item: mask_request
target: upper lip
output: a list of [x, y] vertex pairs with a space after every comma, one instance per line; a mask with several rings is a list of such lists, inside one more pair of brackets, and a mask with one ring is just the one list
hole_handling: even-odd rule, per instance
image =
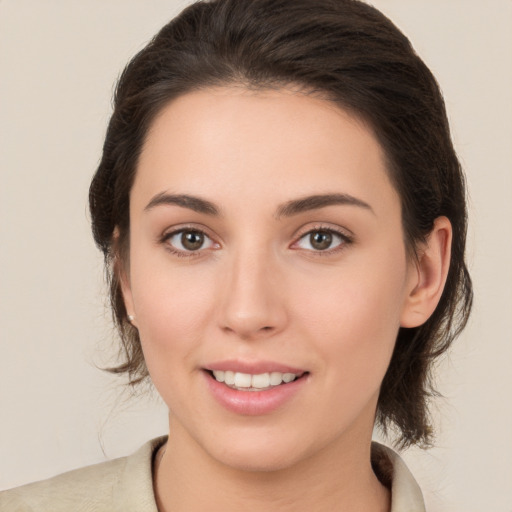
[[232, 360], [224, 360], [222, 361], [216, 361], [209, 364], [204, 367], [207, 370], [231, 371], [255, 375], [259, 374], [276, 372], [285, 373], [292, 373], [298, 375], [305, 373], [306, 370], [273, 361], [266, 361], [262, 360], [256, 361]]

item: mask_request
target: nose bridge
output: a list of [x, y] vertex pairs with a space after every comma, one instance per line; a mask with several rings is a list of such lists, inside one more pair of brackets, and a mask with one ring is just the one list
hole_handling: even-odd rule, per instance
[[243, 339], [253, 338], [276, 332], [282, 328], [286, 320], [285, 308], [283, 300], [283, 291], [280, 286], [280, 278], [276, 259], [270, 247], [257, 247], [252, 243], [247, 243], [239, 246], [233, 253], [226, 266], [222, 277], [224, 282], [224, 296], [220, 308], [220, 323], [222, 329], [235, 333]]

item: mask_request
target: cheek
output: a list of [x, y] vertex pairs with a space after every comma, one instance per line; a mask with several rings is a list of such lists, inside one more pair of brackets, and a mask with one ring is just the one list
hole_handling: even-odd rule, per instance
[[395, 258], [377, 259], [360, 266], [350, 266], [350, 272], [343, 272], [324, 281], [322, 286], [310, 286], [301, 295], [297, 305], [300, 330], [313, 340], [322, 360], [328, 362], [326, 369], [331, 383], [335, 381], [350, 395], [366, 388], [369, 392], [379, 386], [387, 369], [394, 347], [400, 323], [401, 305], [404, 299], [405, 285], [405, 258], [400, 265], [401, 254], [397, 254]]
[[186, 266], [179, 269], [173, 268], [165, 258], [145, 258], [143, 254], [132, 256], [131, 286], [140, 338], [147, 366], [156, 388], [160, 390], [159, 381], [176, 379], [185, 368], [190, 368], [186, 361], [192, 361], [195, 349], [200, 346], [207, 319], [211, 317], [211, 311], [215, 301], [211, 272], [198, 266]]
[[[160, 246], [154, 246], [146, 240], [146, 236], [141, 228], [142, 234], [135, 232], [130, 259], [130, 280], [134, 303], [141, 329], [162, 332], [176, 330], [180, 331], [192, 328], [195, 319], [199, 319], [198, 312], [207, 305], [208, 298], [210, 291], [208, 284], [210, 274], [208, 265], [197, 265], [191, 260], [176, 261], [176, 257], [172, 256]], [[139, 240], [135, 239], [139, 234]]]

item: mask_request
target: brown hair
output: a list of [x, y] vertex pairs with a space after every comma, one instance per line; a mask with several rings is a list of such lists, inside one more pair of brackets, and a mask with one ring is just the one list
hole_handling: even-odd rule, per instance
[[110, 371], [128, 374], [131, 383], [136, 384], [148, 376], [137, 331], [129, 324], [114, 263], [117, 256], [125, 257], [129, 242], [129, 198], [140, 152], [150, 125], [156, 114], [172, 99], [191, 90], [234, 83], [253, 88], [275, 88], [292, 85], [317, 93], [363, 119], [372, 127], [386, 155], [390, 176], [401, 198], [404, 233], [407, 247], [412, 255], [417, 243], [425, 240], [438, 216], [447, 216], [453, 227], [452, 257], [447, 282], [439, 304], [430, 319], [420, 327], [399, 331], [393, 356], [381, 387], [376, 419], [385, 432], [390, 425], [398, 428], [400, 445], [429, 444], [432, 436], [427, 404], [434, 392], [430, 372], [433, 361], [445, 351], [466, 323], [472, 303], [472, 286], [464, 259], [467, 220], [464, 177], [452, 145], [443, 99], [433, 75], [414, 51], [408, 39], [379, 11], [358, 0], [215, 0], [191, 5], [164, 27], [146, 47], [132, 59], [120, 77], [115, 96], [114, 109], [107, 131], [102, 158], [90, 187], [90, 206], [94, 239], [105, 255], [114, 320], [120, 332], [124, 362]]

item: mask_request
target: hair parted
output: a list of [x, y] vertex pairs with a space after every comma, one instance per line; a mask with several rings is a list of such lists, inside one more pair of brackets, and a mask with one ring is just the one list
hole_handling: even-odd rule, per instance
[[453, 227], [452, 254], [447, 282], [439, 304], [429, 320], [419, 328], [400, 328], [391, 362], [382, 384], [377, 411], [377, 421], [384, 431], [393, 426], [399, 433], [398, 444], [403, 447], [413, 444], [428, 445], [433, 440], [427, 402], [435, 393], [431, 379], [432, 364], [450, 345], [466, 324], [472, 304], [472, 285], [464, 259], [467, 219], [464, 177], [452, 144], [443, 99], [435, 78], [413, 49], [408, 39], [378, 10], [358, 0], [215, 0], [195, 2], [159, 31], [150, 43], [131, 60], [120, 77], [115, 94], [114, 109], [106, 134], [101, 162], [91, 183], [89, 197], [94, 239], [104, 253], [114, 319], [121, 337], [124, 362], [110, 371], [129, 374], [130, 383], [136, 384], [148, 376], [137, 331], [128, 321], [115, 262], [127, 258], [129, 246], [129, 198], [144, 140], [154, 118], [170, 100], [190, 91], [208, 87], [237, 84], [256, 89], [291, 87], [319, 95], [356, 115], [371, 126], [385, 153], [390, 177], [401, 199], [404, 236], [409, 253], [429, 235], [436, 217], [447, 216]]

